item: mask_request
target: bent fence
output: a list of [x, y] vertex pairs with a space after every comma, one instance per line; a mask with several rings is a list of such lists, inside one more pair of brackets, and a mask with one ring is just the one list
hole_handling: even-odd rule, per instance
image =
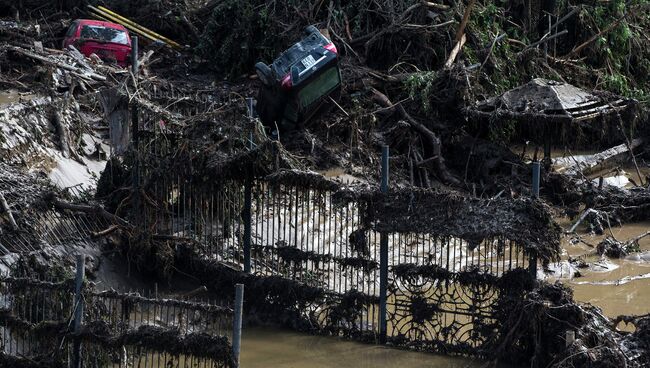
[[[531, 283], [539, 260], [545, 262], [557, 256], [559, 248], [559, 234], [546, 210], [535, 201], [503, 199], [484, 200], [420, 189], [388, 190], [374, 185], [346, 186], [312, 172], [299, 171], [279, 144], [268, 142], [246, 152], [226, 158], [220, 150], [224, 128], [216, 123], [206, 125], [198, 139], [195, 127], [188, 127], [183, 135], [155, 124], [155, 112], [142, 112], [140, 122], [135, 159], [132, 163], [132, 184], [138, 189], [131, 203], [138, 209], [136, 221], [151, 233], [177, 243], [191, 243], [191, 255], [203, 260], [203, 269], [192, 271], [214, 285], [226, 288], [230, 282], [245, 282], [247, 289], [246, 306], [250, 316], [285, 323], [298, 328], [423, 350], [456, 354], [487, 355], [500, 338], [499, 319], [501, 296], [510, 293], [507, 289]], [[245, 140], [236, 134], [240, 152]]]
[[0, 280], [0, 335], [2, 346], [0, 361], [10, 361], [15, 366], [28, 362], [35, 367], [141, 367], [197, 367], [206, 368], [235, 366], [228, 337], [232, 329], [233, 312], [230, 308], [204, 303], [144, 297], [136, 293], [118, 293], [113, 291], [97, 292], [86, 290], [76, 296], [74, 279], [61, 282], [42, 281], [26, 278], [5, 277]]

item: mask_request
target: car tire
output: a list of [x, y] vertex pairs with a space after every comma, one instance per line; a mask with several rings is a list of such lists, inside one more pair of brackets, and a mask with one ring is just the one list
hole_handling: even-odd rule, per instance
[[306, 35], [310, 35], [316, 33], [320, 33], [320, 31], [314, 25], [310, 25], [306, 27], [305, 27], [304, 31]]
[[268, 87], [271, 87], [273, 83], [273, 77], [271, 69], [268, 65], [262, 62], [259, 62], [255, 64], [255, 66], [256, 72], [258, 77], [262, 83], [263, 84]]
[[282, 117], [287, 98], [280, 92], [273, 88], [262, 86], [258, 92], [256, 108], [257, 113], [263, 125], [270, 128], [274, 128], [276, 124]]

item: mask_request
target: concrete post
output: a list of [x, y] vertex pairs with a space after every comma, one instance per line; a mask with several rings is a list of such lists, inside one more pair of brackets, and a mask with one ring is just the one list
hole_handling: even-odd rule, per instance
[[233, 354], [235, 361], [235, 366], [239, 368], [240, 362], [241, 341], [242, 327], [243, 301], [244, 293], [244, 284], [236, 284], [235, 305], [234, 311], [232, 344]]
[[540, 189], [540, 184], [541, 166], [539, 162], [533, 162], [533, 166], [532, 187], [532, 192], [533, 198], [537, 199], [539, 197]]
[[139, 48], [138, 41], [138, 37], [136, 36], [132, 36], [131, 40], [132, 40], [131, 58], [132, 66], [131, 64], [133, 76], [137, 75], [139, 70], [138, 49]]

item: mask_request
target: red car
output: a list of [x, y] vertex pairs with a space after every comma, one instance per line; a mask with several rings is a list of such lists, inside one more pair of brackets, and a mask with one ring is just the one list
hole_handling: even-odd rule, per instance
[[65, 36], [63, 43], [63, 48], [67, 48], [71, 44], [75, 46], [78, 50], [86, 56], [89, 56], [94, 53], [105, 62], [114, 63], [124, 67], [130, 64], [131, 50], [131, 39], [126, 28], [119, 24], [109, 22], [94, 20], [79, 19], [73, 21]]

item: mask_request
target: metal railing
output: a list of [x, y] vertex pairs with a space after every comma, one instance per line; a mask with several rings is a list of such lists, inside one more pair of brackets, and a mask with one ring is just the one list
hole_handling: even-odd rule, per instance
[[[179, 240], [192, 240], [203, 256], [262, 278], [280, 277], [324, 292], [324, 298], [309, 301], [301, 313], [313, 327], [324, 332], [448, 353], [469, 354], [469, 346], [479, 351], [483, 343], [494, 340], [494, 329], [484, 328], [492, 323], [491, 314], [499, 293], [497, 282], [501, 275], [513, 269], [535, 267], [521, 244], [503, 236], [488, 237], [478, 242], [445, 233], [444, 228], [437, 234], [426, 232], [383, 232], [376, 230], [368, 213], [366, 200], [339, 201], [335, 198], [338, 190], [318, 184], [271, 181], [264, 178], [205, 180], [191, 168], [162, 173], [147, 164], [152, 159], [142, 159], [141, 173], [156, 173], [141, 178], [149, 203], [139, 212], [147, 215], [140, 218], [154, 234], [167, 234]], [[384, 192], [389, 198], [387, 182]]]
[[[235, 310], [230, 307], [213, 303], [161, 298], [154, 296], [145, 297], [138, 293], [120, 293], [113, 291], [97, 292], [83, 289], [83, 260], [79, 259], [76, 280], [44, 281], [28, 278], [0, 277], [0, 335], [3, 355], [38, 362], [44, 365], [78, 367], [112, 367], [135, 366], [160, 367], [237, 367], [238, 356], [234, 355], [230, 336], [240, 339], [242, 333], [233, 331]], [[235, 305], [241, 310], [241, 301]]]

